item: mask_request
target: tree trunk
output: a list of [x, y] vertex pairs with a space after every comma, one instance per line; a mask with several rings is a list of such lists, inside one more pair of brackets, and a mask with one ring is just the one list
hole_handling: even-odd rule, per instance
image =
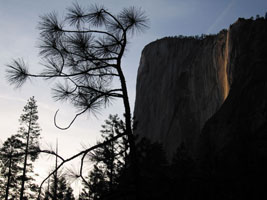
[[8, 179], [6, 189], [5, 200], [8, 200], [9, 192], [10, 183], [10, 179], [12, 174], [11, 175], [12, 171], [11, 173], [12, 162], [12, 158], [11, 154], [9, 160], [9, 164]]
[[[112, 140], [111, 145], [111, 152], [112, 160], [111, 160], [112, 162], [110, 166], [111, 167], [110, 172], [110, 189], [109, 187], [110, 191], [108, 192], [112, 192], [113, 190], [113, 186], [114, 188], [113, 183], [114, 185], [113, 181], [114, 167], [115, 162], [114, 164], [115, 157], [114, 154], [115, 154], [114, 151], [114, 143]], [[113, 134], [112, 132], [112, 137], [114, 136], [114, 132]], [[111, 131], [113, 132], [113, 130]]]
[[28, 128], [27, 137], [26, 148], [25, 153], [25, 157], [23, 169], [22, 182], [20, 194], [20, 200], [24, 200], [23, 199], [25, 184], [26, 175], [27, 159], [28, 155], [29, 141], [30, 137], [31, 125], [30, 127], [31, 123], [31, 119], [30, 119]]
[[[55, 192], [54, 191], [54, 196], [53, 200], [57, 200], [57, 195], [58, 185], [58, 181], [57, 170], [55, 171], [55, 175], [54, 188], [55, 186], [54, 190]], [[58, 154], [58, 140], [56, 140], [56, 154]], [[58, 165], [57, 155], [56, 158], [55, 169], [57, 169]]]
[[122, 90], [123, 96], [123, 101], [125, 109], [125, 120], [126, 130], [126, 134], [128, 138], [130, 150], [129, 157], [130, 155], [130, 167], [132, 171], [131, 177], [131, 181], [132, 179], [136, 191], [134, 192], [135, 194], [136, 199], [138, 199], [138, 188], [139, 172], [138, 168], [136, 152], [136, 148], [134, 136], [132, 131], [131, 122], [131, 113], [130, 106], [129, 102], [127, 89], [126, 82], [125, 78], [121, 69], [120, 63], [119, 62], [117, 70], [120, 77]]
[[117, 69], [120, 79], [121, 86], [124, 106], [125, 108], [125, 116], [126, 134], [128, 138], [130, 150], [129, 157], [130, 155], [130, 167], [132, 172], [131, 177], [130, 176], [131, 180], [132, 181], [136, 191], [134, 192], [135, 194], [135, 199], [138, 199], [138, 187], [139, 173], [137, 161], [136, 151], [136, 147], [131, 124], [131, 113], [130, 106], [125, 78], [121, 68], [121, 61], [123, 53], [124, 53], [127, 42], [127, 34], [125, 30], [123, 36], [124, 40], [123, 45], [117, 60]]

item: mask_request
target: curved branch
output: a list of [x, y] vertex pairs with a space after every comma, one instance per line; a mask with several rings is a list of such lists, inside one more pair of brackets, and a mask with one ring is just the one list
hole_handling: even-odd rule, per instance
[[39, 189], [39, 191], [38, 198], [36, 199], [40, 200], [41, 190], [45, 181], [49, 179], [50, 177], [51, 176], [58, 170], [66, 163], [69, 162], [82, 155], [85, 157], [85, 155], [89, 152], [93, 150], [101, 147], [106, 145], [111, 142], [117, 140], [119, 138], [125, 136], [123, 135], [127, 135], [127, 132], [124, 132], [110, 139], [98, 144], [91, 147], [78, 153], [67, 159], [66, 159], [59, 164], [57, 168], [50, 173], [41, 183]]
[[86, 106], [86, 108], [79, 113], [77, 113], [70, 123], [69, 124], [69, 125], [65, 127], [61, 127], [57, 125], [56, 121], [56, 117], [59, 110], [59, 108], [56, 112], [54, 116], [54, 124], [57, 128], [61, 130], [65, 130], [69, 129], [76, 119], [76, 118], [84, 113], [90, 108], [93, 103], [94, 103], [100, 98], [107, 95], [115, 97], [120, 97], [122, 98], [123, 96], [119, 94], [115, 93], [110, 93], [113, 91], [117, 91], [115, 90], [110, 90], [112, 91], [104, 92], [99, 92], [100, 94], [92, 99], [90, 103]]
[[65, 162], [66, 161], [64, 161], [60, 163], [57, 168], [50, 173], [41, 183], [39, 189], [39, 191], [38, 198], [36, 199], [40, 200], [41, 190], [42, 187], [46, 180], [48, 180], [50, 177], [51, 176], [58, 170], [62, 167]]
[[37, 152], [44, 153], [56, 156], [57, 157], [63, 162], [65, 161], [65, 159], [56, 153], [52, 151], [46, 150], [41, 150]]
[[69, 129], [76, 119], [76, 118], [86, 112], [89, 108], [88, 106], [86, 109], [85, 109], [81, 112], [76, 114], [75, 116], [69, 124], [69, 125], [65, 127], [61, 127], [57, 125], [56, 121], [56, 117], [59, 110], [60, 109], [57, 110], [54, 116], [54, 124], [57, 128], [61, 130], [65, 130]]

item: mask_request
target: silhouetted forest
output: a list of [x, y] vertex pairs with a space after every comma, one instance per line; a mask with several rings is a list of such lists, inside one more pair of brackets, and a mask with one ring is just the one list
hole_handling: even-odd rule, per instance
[[[125, 123], [116, 115], [110, 115], [102, 127], [101, 134], [102, 139], [97, 143], [100, 144], [106, 141], [112, 141], [90, 152], [87, 156], [94, 165], [92, 170], [87, 172], [87, 176], [81, 177], [83, 187], [79, 196], [79, 200], [108, 199], [129, 199], [133, 198], [144, 199], [175, 199], [179, 196], [182, 200], [189, 191], [192, 172], [194, 171], [195, 166], [194, 162], [189, 155], [186, 148], [183, 144], [179, 147], [171, 162], [168, 161], [162, 146], [160, 143], [152, 143], [146, 138], [136, 139], [136, 150], [138, 171], [136, 179], [131, 177], [131, 169], [129, 153], [129, 145], [126, 136], [120, 137], [115, 140], [111, 140], [125, 131]], [[58, 170], [54, 171], [53, 175], [47, 180], [40, 196], [39, 193], [39, 186], [33, 178], [37, 175], [33, 173], [33, 163], [38, 157], [39, 153], [45, 153], [57, 155], [57, 151], [53, 152], [46, 151], [39, 149], [38, 137], [40, 137], [40, 128], [38, 124], [38, 114], [36, 102], [33, 96], [28, 101], [23, 110], [23, 113], [20, 118], [21, 125], [17, 134], [13, 135], [4, 142], [1, 148], [1, 188], [6, 188], [1, 190], [1, 199], [20, 199], [21, 194], [24, 199], [35, 199], [52, 200], [56, 199], [61, 200], [74, 199], [73, 190], [70, 186], [68, 177], [75, 176], [80, 179], [80, 175], [70, 171]], [[55, 159], [55, 170], [61, 161]], [[132, 187], [136, 180], [138, 185], [137, 189]]]

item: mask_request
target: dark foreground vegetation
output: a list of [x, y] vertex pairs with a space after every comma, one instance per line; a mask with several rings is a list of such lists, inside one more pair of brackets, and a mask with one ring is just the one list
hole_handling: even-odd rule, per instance
[[[20, 118], [21, 125], [17, 134], [13, 135], [4, 142], [2, 147], [0, 156], [1, 170], [1, 188], [0, 193], [1, 199], [17, 199], [70, 200], [74, 199], [73, 190], [70, 186], [70, 181], [74, 179], [81, 178], [83, 187], [79, 196], [79, 200], [108, 199], [160, 199], [164, 198], [171, 199], [176, 199], [177, 196], [184, 197], [188, 191], [190, 184], [191, 176], [195, 166], [184, 145], [178, 148], [173, 160], [169, 162], [166, 157], [162, 145], [158, 143], [151, 143], [147, 138], [137, 139], [136, 150], [138, 171], [137, 178], [137, 189], [132, 186], [131, 174], [132, 172], [130, 163], [129, 146], [126, 135], [115, 140], [112, 140], [125, 131], [125, 123], [119, 119], [117, 115], [110, 115], [102, 127], [101, 134], [102, 138], [97, 144], [112, 141], [100, 147], [90, 152], [87, 156], [94, 165], [91, 171], [87, 172], [87, 176], [83, 177], [71, 170], [56, 170], [48, 180], [40, 194], [39, 186], [33, 178], [37, 175], [33, 173], [33, 163], [38, 157], [40, 153], [53, 154], [57, 155], [57, 151], [40, 150], [39, 145], [40, 129], [37, 121], [38, 119], [36, 101], [32, 96], [23, 110], [23, 113]], [[56, 169], [59, 162], [56, 158], [55, 165]]]
[[[54, 120], [55, 126], [62, 130], [68, 129], [79, 116], [87, 112], [93, 113], [101, 108], [108, 106], [110, 101], [114, 99], [118, 99], [122, 100], [124, 108], [124, 118], [125, 130], [118, 135], [78, 153], [67, 159], [64, 159], [55, 152], [47, 151], [43, 150], [42, 152], [56, 156], [60, 161], [52, 172], [44, 179], [39, 188], [38, 199], [41, 199], [42, 189], [45, 183], [62, 168], [64, 164], [76, 158], [81, 158], [80, 171], [78, 177], [87, 182], [83, 176], [84, 159], [91, 152], [114, 142], [120, 138], [126, 138], [128, 147], [128, 167], [130, 171], [130, 186], [136, 190], [138, 174], [137, 167], [136, 147], [131, 124], [132, 119], [125, 77], [123, 72], [122, 59], [129, 40], [134, 34], [139, 33], [148, 28], [147, 23], [148, 19], [142, 10], [134, 7], [125, 8], [119, 13], [115, 15], [110, 12], [103, 6], [93, 5], [89, 9], [81, 7], [78, 3], [74, 3], [68, 10], [66, 15], [61, 21], [55, 12], [42, 16], [39, 24], [40, 36], [40, 54], [43, 60], [43, 71], [39, 73], [35, 74], [30, 73], [24, 61], [21, 59], [14, 60], [8, 67], [7, 72], [7, 80], [16, 87], [22, 86], [28, 78], [35, 78], [54, 79], [58, 80], [57, 84], [53, 87], [53, 97], [58, 100], [70, 103], [78, 110], [68, 127], [60, 127], [57, 125], [56, 114]], [[116, 79], [118, 84], [112, 85], [112, 79]], [[23, 192], [21, 192], [20, 199], [23, 200]], [[24, 182], [26, 178], [24, 174], [22, 180]], [[21, 191], [25, 191], [23, 185]]]

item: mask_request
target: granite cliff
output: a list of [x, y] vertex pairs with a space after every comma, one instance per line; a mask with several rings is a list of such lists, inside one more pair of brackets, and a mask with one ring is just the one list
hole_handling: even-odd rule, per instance
[[228, 94], [229, 90], [229, 79], [227, 70], [229, 67], [229, 43], [228, 39], [229, 35], [227, 31], [221, 31], [218, 35], [212, 36], [208, 36], [204, 39], [196, 39], [192, 37], [182, 38], [166, 38], [153, 42], [145, 47], [143, 51], [138, 72], [136, 94], [135, 110], [134, 113], [136, 125], [135, 133], [143, 137], [146, 137], [153, 141], [160, 141], [163, 145], [170, 156], [183, 141], [190, 149], [194, 148], [196, 139], [199, 135], [206, 121], [220, 108]]
[[136, 123], [135, 134], [162, 143], [169, 157], [171, 157], [178, 146], [182, 143], [189, 149], [197, 164], [196, 174], [193, 181], [197, 186], [192, 188], [200, 188], [202, 195], [196, 192], [194, 199], [260, 199], [262, 195], [267, 196], [264, 188], [267, 180], [267, 41], [267, 20], [261, 18], [256, 20], [239, 19], [226, 30], [222, 31], [216, 35], [199, 38], [188, 37], [180, 38], [166, 38], [153, 42], [145, 47], [143, 51], [138, 72], [135, 108], [134, 114]]
[[[172, 154], [179, 144], [184, 143], [193, 151], [198, 148], [201, 132], [205, 124], [209, 126], [207, 122], [210, 118], [220, 115], [224, 112], [239, 108], [242, 105], [237, 103], [235, 107], [228, 108], [229, 102], [233, 103], [233, 96], [240, 95], [240, 92], [244, 90], [248, 97], [236, 97], [238, 102], [247, 101], [251, 98], [255, 98], [251, 103], [250, 107], [257, 108], [257, 102], [260, 98], [253, 97], [252, 92], [248, 91], [247, 85], [254, 85], [259, 82], [267, 80], [265, 72], [267, 59], [266, 52], [266, 26], [267, 22], [263, 19], [253, 20], [248, 20], [240, 19], [228, 28], [215, 35], [207, 36], [201, 39], [192, 37], [176, 38], [165, 38], [148, 44], [144, 49], [141, 57], [137, 80], [135, 109], [134, 113], [136, 125], [135, 133], [141, 136], [147, 137], [153, 141], [158, 141], [163, 143], [168, 153]], [[222, 134], [213, 134], [217, 141], [221, 141]], [[243, 112], [248, 111], [249, 107], [242, 108]], [[223, 123], [221, 125], [225, 131], [227, 127]], [[220, 118], [228, 119], [231, 115]], [[264, 90], [262, 88], [261, 92], [263, 96]]]

